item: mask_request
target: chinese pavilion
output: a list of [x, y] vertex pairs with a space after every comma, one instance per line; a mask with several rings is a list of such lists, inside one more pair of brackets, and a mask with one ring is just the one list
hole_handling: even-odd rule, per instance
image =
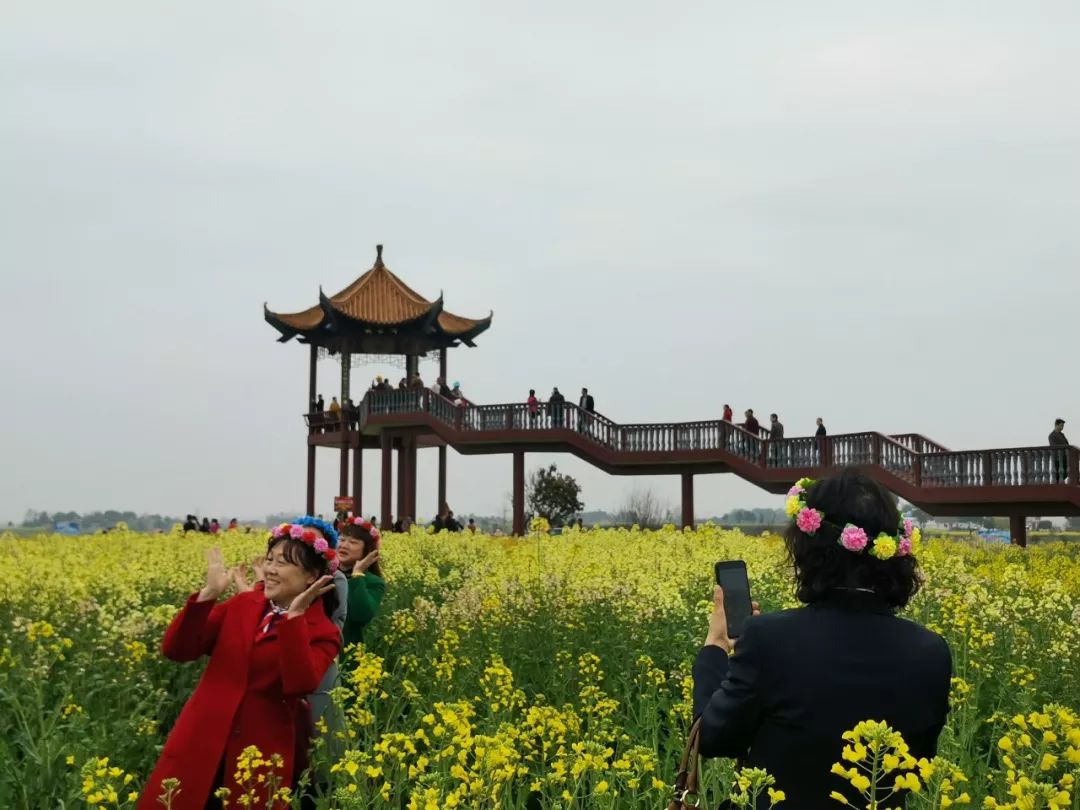
[[[383, 264], [383, 246], [378, 244], [374, 266], [339, 293], [327, 297], [320, 287], [318, 304], [298, 312], [286, 313], [273, 311], [264, 305], [265, 320], [280, 332], [279, 343], [294, 339], [310, 347], [307, 419], [309, 425], [306, 494], [306, 511], [315, 514], [315, 451], [320, 445], [340, 449], [341, 458], [339, 495], [349, 495], [349, 451], [353, 451], [352, 470], [353, 512], [361, 515], [362, 452], [365, 447], [376, 447], [389, 443], [398, 450], [397, 515], [415, 518], [416, 453], [419, 446], [437, 446], [439, 454], [439, 507], [446, 501], [446, 443], [434, 436], [417, 436], [397, 431], [371, 435], [360, 432], [358, 421], [348, 407], [351, 401], [350, 372], [354, 364], [386, 362], [404, 366], [406, 379], [417, 377], [420, 359], [438, 360], [441, 378], [447, 379], [447, 349], [464, 344], [473, 348], [475, 338], [490, 327], [492, 316], [474, 320], [445, 311], [442, 294], [432, 302], [409, 287]], [[331, 422], [315, 410], [318, 359], [329, 355], [339, 360], [341, 368], [340, 404], [346, 409], [342, 417]], [[383, 475], [383, 507], [380, 518], [385, 527], [389, 518], [389, 454], [384, 452]]]

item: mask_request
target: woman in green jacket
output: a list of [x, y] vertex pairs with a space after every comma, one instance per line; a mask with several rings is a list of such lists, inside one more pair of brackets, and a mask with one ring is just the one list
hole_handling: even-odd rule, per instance
[[361, 517], [348, 519], [342, 530], [337, 552], [341, 570], [348, 579], [347, 611], [342, 632], [344, 645], [343, 654], [351, 645], [363, 642], [363, 630], [377, 615], [387, 587], [379, 561], [381, 538], [378, 529], [369, 521]]

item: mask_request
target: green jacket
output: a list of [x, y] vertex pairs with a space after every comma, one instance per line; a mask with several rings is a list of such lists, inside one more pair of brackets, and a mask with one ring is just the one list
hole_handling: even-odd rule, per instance
[[342, 632], [344, 647], [362, 642], [364, 628], [377, 616], [386, 588], [385, 579], [367, 571], [363, 576], [348, 578], [348, 591], [347, 610]]

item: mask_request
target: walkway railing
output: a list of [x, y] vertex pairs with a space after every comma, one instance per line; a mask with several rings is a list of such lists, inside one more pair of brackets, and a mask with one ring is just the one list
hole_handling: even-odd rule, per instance
[[369, 393], [357, 408], [336, 416], [324, 412], [305, 415], [311, 432], [336, 431], [345, 426], [362, 430], [371, 416], [426, 414], [458, 432], [482, 437], [486, 433], [571, 431], [588, 443], [628, 456], [628, 461], [641, 454], [719, 451], [766, 470], [789, 470], [804, 473], [819, 468], [850, 465], [878, 467], [916, 487], [937, 488], [952, 487], [1073, 485], [1080, 481], [1080, 450], [1075, 447], [1035, 447], [952, 452], [918, 434], [885, 435], [873, 432], [770, 440], [766, 429], [758, 437], [724, 420], [620, 425], [598, 413], [587, 413], [572, 403], [538, 405], [534, 411], [525, 403], [492, 405], [458, 404], [427, 389]]

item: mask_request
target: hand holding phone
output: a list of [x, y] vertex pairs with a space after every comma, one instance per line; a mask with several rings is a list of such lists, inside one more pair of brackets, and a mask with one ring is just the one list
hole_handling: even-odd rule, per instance
[[728, 639], [736, 639], [742, 635], [746, 621], [754, 613], [745, 561], [739, 560], [716, 562], [715, 567], [716, 584], [720, 586], [723, 592], [723, 608], [726, 619]]

